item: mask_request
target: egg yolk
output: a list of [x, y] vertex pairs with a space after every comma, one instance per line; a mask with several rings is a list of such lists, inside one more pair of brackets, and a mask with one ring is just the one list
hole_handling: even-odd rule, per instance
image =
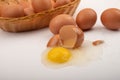
[[70, 58], [71, 57], [71, 53], [68, 49], [61, 47], [57, 47], [53, 48], [49, 51], [47, 56], [48, 60], [49, 60], [55, 63], [63, 63], [67, 62]]

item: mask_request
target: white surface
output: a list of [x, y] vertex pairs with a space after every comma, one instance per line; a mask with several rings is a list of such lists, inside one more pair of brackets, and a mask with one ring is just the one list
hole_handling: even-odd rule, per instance
[[91, 31], [85, 32], [85, 39], [90, 40], [101, 39], [105, 40], [105, 44], [103, 52], [103, 56], [102, 56], [101, 60], [93, 62], [87, 66], [81, 67], [68, 67], [56, 70], [47, 68], [43, 65], [41, 64], [40, 59], [41, 58], [40, 56], [43, 51], [46, 47], [46, 45], [49, 39], [52, 35], [48, 28], [35, 31], [19, 33], [10, 33], [0, 30], [0, 80], [120, 80], [120, 31], [111, 31], [104, 28], [100, 21], [100, 18], [99, 18], [102, 11], [106, 9], [111, 7], [115, 7], [120, 9], [120, 0], [82, 0], [74, 16], [75, 17], [79, 10], [80, 10], [87, 7], [92, 8], [96, 11], [98, 15], [98, 19], [96, 24], [94, 27]]

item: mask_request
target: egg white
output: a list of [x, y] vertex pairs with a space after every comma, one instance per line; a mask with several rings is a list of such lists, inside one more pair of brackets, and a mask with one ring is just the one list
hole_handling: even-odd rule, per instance
[[79, 67], [80, 66], [84, 66], [90, 63], [91, 62], [101, 58], [103, 52], [102, 51], [102, 46], [100, 45], [96, 46], [92, 45], [92, 42], [90, 41], [84, 41], [83, 45], [80, 47], [76, 49], [69, 49], [72, 54], [72, 56], [69, 61], [61, 64], [59, 64], [51, 62], [47, 59], [47, 55], [48, 53], [51, 49], [52, 48], [48, 48], [42, 53], [41, 58], [42, 65], [43, 63], [46, 67], [51, 68], [58, 69], [56, 68], [61, 68], [69, 66], [75, 66]]

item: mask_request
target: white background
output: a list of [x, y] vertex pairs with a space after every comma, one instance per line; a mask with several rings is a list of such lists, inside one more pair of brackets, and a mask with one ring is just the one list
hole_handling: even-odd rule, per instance
[[108, 8], [115, 7], [120, 9], [120, 0], [82, 0], [75, 14], [74, 13], [74, 17], [75, 19], [76, 15], [81, 9], [86, 8], [92, 8], [96, 11], [98, 15], [98, 19], [96, 24], [92, 30], [85, 32], [85, 39], [88, 40], [92, 40], [101, 39], [105, 41], [104, 47], [103, 50], [103, 54], [100, 60], [94, 62], [86, 66], [82, 67], [67, 67], [60, 69], [55, 69], [57, 70], [46, 68], [43, 64], [42, 65], [40, 60], [41, 58], [40, 56], [45, 49], [46, 49], [46, 45], [49, 39], [52, 35], [48, 28], [43, 29], [35, 31], [26, 32], [20, 33], [11, 33], [0, 30], [0, 80], [120, 80], [120, 31], [111, 31], [104, 28], [100, 21], [100, 16], [103, 11], [104, 10]]

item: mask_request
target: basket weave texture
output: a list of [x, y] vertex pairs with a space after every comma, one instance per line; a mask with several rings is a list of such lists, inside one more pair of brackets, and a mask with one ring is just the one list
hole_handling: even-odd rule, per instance
[[5, 31], [12, 32], [20, 32], [34, 30], [43, 28], [48, 26], [51, 19], [56, 16], [60, 14], [66, 14], [73, 15], [80, 1], [81, 0], [74, 0], [74, 1], [70, 3], [63, 6], [58, 7], [54, 9], [49, 10], [38, 13], [28, 16], [21, 17], [17, 18], [8, 18], [0, 17], [0, 28]]

